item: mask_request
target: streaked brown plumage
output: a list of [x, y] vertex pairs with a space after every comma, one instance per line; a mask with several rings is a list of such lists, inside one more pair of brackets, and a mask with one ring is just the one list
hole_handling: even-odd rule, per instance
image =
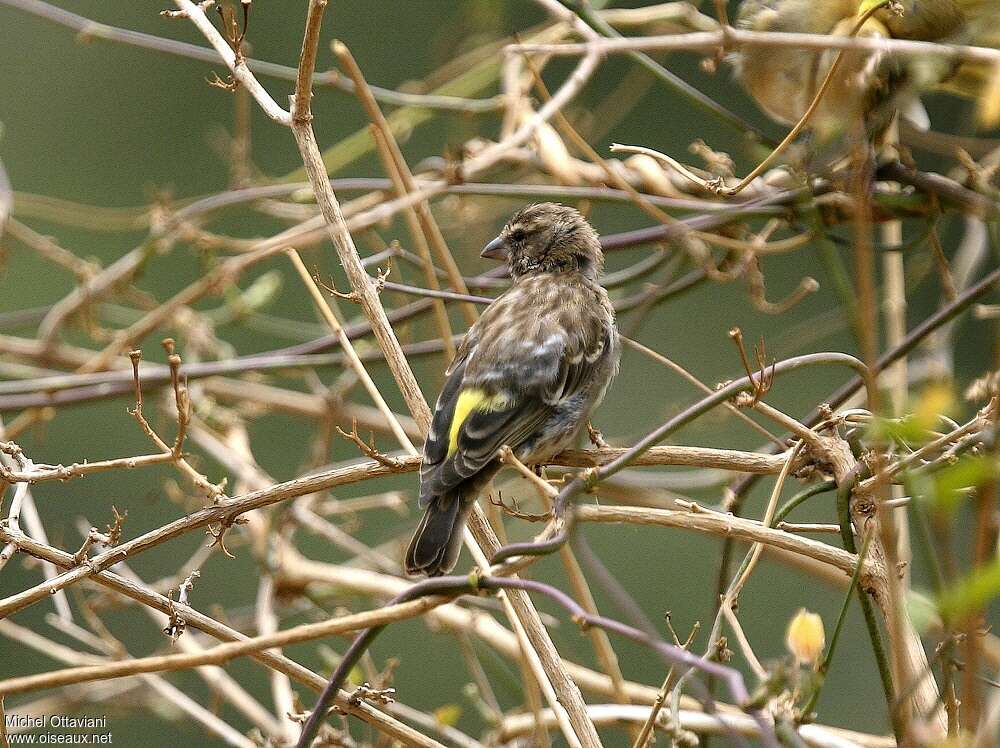
[[617, 370], [620, 350], [613, 310], [606, 291], [596, 282], [604, 262], [597, 234], [576, 209], [545, 203], [527, 207], [513, 216], [498, 237], [487, 245], [482, 256], [508, 260], [513, 286], [493, 302], [469, 330], [449, 368], [424, 447], [419, 504], [426, 510], [407, 551], [404, 566], [409, 574], [439, 575], [452, 570], [458, 558], [465, 521], [480, 491], [500, 469], [498, 450], [506, 444], [526, 464], [540, 464], [573, 443]]

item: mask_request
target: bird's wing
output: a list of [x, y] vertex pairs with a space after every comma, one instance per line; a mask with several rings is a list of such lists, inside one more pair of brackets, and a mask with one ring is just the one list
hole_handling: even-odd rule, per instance
[[577, 318], [571, 328], [556, 319], [540, 319], [535, 314], [531, 325], [483, 325], [494, 332], [489, 340], [473, 339], [452, 365], [436, 406], [431, 431], [425, 444], [421, 478], [421, 505], [451, 490], [475, 475], [496, 458], [497, 452], [504, 444], [515, 448], [539, 429], [564, 399], [572, 397], [591, 382], [594, 370], [612, 350], [613, 328]]
[[[420, 472], [422, 485], [426, 483], [433, 476], [447, 456], [448, 451], [450, 426], [462, 388], [467, 363], [471, 354], [475, 349], [475, 341], [470, 331], [458, 351], [455, 358], [446, 372], [446, 380], [436, 402], [430, 429], [425, 440], [423, 451], [423, 459]], [[421, 507], [425, 503], [421, 498]]]

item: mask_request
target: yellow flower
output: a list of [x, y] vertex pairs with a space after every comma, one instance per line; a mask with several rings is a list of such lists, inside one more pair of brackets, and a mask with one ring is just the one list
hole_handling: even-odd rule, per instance
[[786, 646], [799, 664], [816, 664], [823, 651], [825, 644], [824, 626], [821, 617], [802, 608], [797, 613], [789, 623], [786, 634]]
[[941, 415], [950, 413], [955, 408], [955, 396], [952, 388], [942, 382], [929, 384], [923, 391], [913, 407], [913, 422], [920, 429], [931, 430], [936, 426]]

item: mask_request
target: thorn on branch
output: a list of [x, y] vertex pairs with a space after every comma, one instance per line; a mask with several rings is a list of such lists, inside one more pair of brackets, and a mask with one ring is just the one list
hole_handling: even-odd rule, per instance
[[235, 524], [246, 524], [250, 521], [244, 517], [235, 517], [223, 520], [220, 524], [218, 530], [215, 529], [210, 526], [206, 529], [206, 534], [212, 536], [213, 540], [207, 547], [211, 548], [218, 545], [226, 557], [233, 559], [237, 558], [228, 549], [225, 543], [225, 533]]
[[384, 270], [381, 268], [376, 268], [376, 278], [374, 281], [375, 289], [377, 293], [381, 293], [385, 287], [385, 283], [391, 271], [391, 258], [387, 258]]
[[74, 564], [78, 566], [86, 562], [89, 564], [88, 553], [91, 547], [97, 544], [102, 545], [107, 548], [111, 548], [117, 545], [121, 537], [122, 525], [127, 516], [127, 510], [124, 515], [119, 513], [117, 509], [113, 504], [112, 509], [114, 516], [113, 524], [106, 525], [106, 532], [102, 533], [95, 527], [91, 527], [80, 548], [73, 556]]
[[318, 285], [329, 293], [337, 298], [354, 303], [360, 303], [361, 301], [357, 293], [353, 290], [347, 293], [341, 292], [331, 285], [328, 285], [319, 278], [318, 273], [314, 273], [313, 278]]
[[[181, 20], [188, 19], [190, 14], [185, 10], [162, 10], [159, 15], [162, 17], [173, 20]], [[203, 13], [207, 12], [215, 4], [215, 0], [202, 0], [202, 2], [195, 3]]]
[[537, 522], [546, 521], [552, 518], [552, 513], [548, 512], [537, 514], [526, 513], [519, 510], [515, 499], [509, 506], [503, 499], [502, 494], [499, 490], [496, 500], [491, 494], [489, 498], [490, 503], [499, 508], [505, 513], [515, 518], [531, 522]]
[[370, 683], [366, 681], [351, 693], [347, 702], [353, 706], [358, 706], [365, 702], [373, 703], [383, 705], [387, 705], [395, 701], [396, 693], [396, 689], [391, 687], [387, 688], [373, 688]]
[[588, 420], [587, 425], [588, 436], [592, 444], [598, 448], [601, 449], [609, 448], [609, 444], [605, 440], [601, 431], [597, 428]]
[[337, 433], [347, 440], [355, 444], [364, 455], [384, 466], [394, 470], [399, 469], [403, 466], [400, 461], [381, 452], [375, 447], [374, 433], [370, 434], [370, 442], [365, 442], [359, 435], [357, 429], [357, 418], [352, 418], [352, 428], [350, 432], [345, 432], [339, 425], [335, 426]]
[[232, 75], [227, 76], [228, 80], [224, 80], [213, 70], [211, 78], [207, 78], [206, 81], [209, 86], [221, 89], [233, 93], [238, 89], [239, 84]]
[[232, 49], [235, 55], [234, 65], [237, 66], [245, 62], [242, 46], [247, 34], [251, 0], [241, 0], [243, 19], [242, 31], [237, 22], [235, 12], [227, 5], [220, 4], [215, 7], [220, 18], [222, 27], [221, 33]]
[[[162, 630], [174, 643], [183, 634], [186, 628], [186, 620], [178, 612], [174, 606], [173, 594], [176, 590], [170, 589], [167, 594], [169, 613], [168, 625]], [[177, 604], [189, 605], [189, 594], [193, 587], [195, 579], [200, 578], [200, 571], [196, 569], [183, 580], [178, 589]]]
[[137, 421], [148, 438], [184, 472], [216, 502], [224, 495], [225, 479], [216, 484], [211, 483], [205, 476], [199, 473], [186, 461], [182, 452], [183, 443], [190, 420], [190, 400], [187, 387], [180, 379], [181, 358], [175, 351], [175, 341], [171, 338], [166, 338], [161, 342], [167, 354], [177, 412], [177, 434], [172, 446], [168, 444], [155, 432], [142, 413], [142, 400], [139, 364], [141, 357], [141, 350], [130, 351], [129, 356], [132, 362], [136, 407], [128, 411]]
[[161, 631], [170, 638], [171, 642], [175, 642], [184, 632], [186, 628], [186, 619], [179, 615], [175, 607], [172, 598], [173, 590], [169, 590], [167, 595], [168, 603], [168, 623]]
[[80, 566], [86, 559], [90, 548], [96, 540], [99, 534], [96, 527], [91, 527], [80, 548], [73, 556], [73, 561], [75, 566]]
[[[7, 454], [16, 464], [20, 470], [24, 471], [28, 470], [31, 463], [24, 454], [23, 450], [19, 445], [12, 441], [4, 442], [0, 441], [0, 453]], [[13, 470], [10, 469], [0, 460], [0, 481], [12, 484], [18, 483]], [[0, 504], [2, 504], [2, 494], [0, 494]], [[7, 518], [1, 521], [6, 522]]]
[[106, 545], [112, 547], [117, 545], [121, 538], [122, 527], [124, 522], [127, 518], [128, 514], [127, 510], [122, 514], [118, 511], [115, 505], [111, 505], [114, 516], [113, 524], [106, 525], [107, 531], [106, 535], [107, 539]]
[[686, 510], [693, 514], [704, 513], [710, 511], [696, 502], [679, 499], [675, 499], [674, 504], [682, 509]]
[[816, 410], [819, 417], [818, 424], [813, 428], [818, 432], [837, 427], [843, 423], [843, 417], [835, 412], [829, 403], [824, 402], [816, 405]]
[[134, 416], [141, 418], [142, 400], [142, 396], [139, 369], [139, 363], [142, 355], [141, 350], [136, 349], [129, 352], [129, 357], [132, 363], [136, 406], [134, 410], [128, 411]]
[[179, 587], [179, 593], [178, 602], [185, 605], [189, 604], [188, 600], [188, 596], [193, 587], [194, 579], [200, 578], [200, 570], [194, 570], [185, 579]]
[[712, 659], [720, 663], [725, 664], [732, 660], [733, 652], [728, 647], [728, 638], [724, 635], [720, 635], [713, 644], [714, 653]]
[[736, 345], [746, 374], [754, 385], [751, 393], [743, 392], [735, 398], [736, 405], [740, 407], [754, 407], [767, 393], [773, 384], [776, 362], [772, 362], [769, 368], [766, 362], [766, 351], [763, 336], [755, 346], [755, 357], [757, 362], [758, 374], [754, 374], [744, 346], [742, 330], [738, 327], [730, 329], [729, 335]]
[[177, 414], [177, 433], [171, 451], [175, 459], [181, 458], [184, 441], [191, 417], [191, 408], [189, 392], [186, 383], [181, 381], [180, 370], [182, 360], [180, 355], [175, 352], [175, 341], [170, 337], [163, 339], [162, 344], [167, 354], [169, 367]]
[[[351, 291], [346, 293], [338, 291], [332, 284], [328, 285], [321, 280], [318, 273], [314, 273], [313, 277], [317, 284], [329, 293], [337, 298], [354, 303], [361, 303], [361, 299], [356, 291]], [[391, 260], [387, 260], [385, 269], [379, 268], [376, 269], [376, 276], [372, 281], [376, 293], [380, 293], [384, 290], [386, 281], [391, 271]]]
[[135, 408], [127, 412], [136, 419], [143, 431], [154, 443], [158, 442], [159, 438], [145, 417], [142, 410], [143, 405], [139, 367], [142, 353], [138, 348], [129, 352], [129, 356], [132, 362], [135, 397]]
[[677, 633], [672, 623], [672, 613], [668, 610], [664, 616], [667, 627], [670, 632], [675, 644], [683, 649], [688, 650], [701, 628], [701, 622], [696, 620], [693, 624], [687, 638], [682, 642]]

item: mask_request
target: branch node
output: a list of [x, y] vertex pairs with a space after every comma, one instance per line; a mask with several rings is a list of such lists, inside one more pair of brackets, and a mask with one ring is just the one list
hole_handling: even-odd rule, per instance
[[206, 529], [206, 534], [210, 535], [213, 539], [207, 547], [211, 548], [217, 545], [228, 558], [233, 559], [237, 558], [228, 549], [225, 543], [225, 534], [233, 525], [240, 524], [246, 524], [250, 521], [244, 517], [230, 517], [221, 521], [218, 530], [215, 529], [210, 526]]
[[515, 518], [531, 522], [536, 522], [545, 521], [552, 518], [552, 512], [547, 512], [539, 514], [532, 514], [523, 512], [519, 510], [516, 500], [513, 500], [511, 506], [504, 502], [501, 491], [498, 491], [498, 496], [495, 500], [490, 494], [489, 500], [492, 505], [498, 507], [506, 514]]
[[352, 428], [350, 432], [345, 431], [338, 425], [334, 427], [339, 435], [356, 445], [363, 454], [384, 466], [394, 470], [398, 470], [402, 468], [402, 463], [397, 459], [380, 452], [375, 445], [374, 433], [370, 434], [370, 442], [365, 442], [359, 435], [357, 429], [357, 418], [352, 418]]
[[394, 703], [396, 695], [396, 689], [391, 687], [387, 688], [373, 688], [370, 683], [366, 681], [352, 692], [348, 698], [348, 703], [354, 706], [358, 706], [364, 702], [386, 705]]
[[599, 449], [604, 449], [609, 448], [610, 445], [606, 442], [601, 431], [597, 428], [588, 420], [587, 425], [588, 436], [592, 444]]

